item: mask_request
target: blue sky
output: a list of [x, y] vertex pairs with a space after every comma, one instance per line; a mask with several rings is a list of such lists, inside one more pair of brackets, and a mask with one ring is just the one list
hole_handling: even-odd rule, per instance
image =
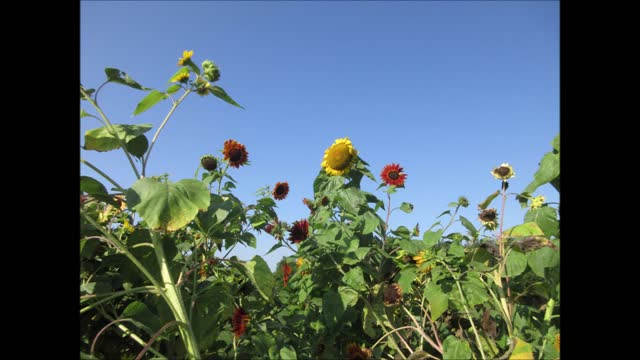
[[[222, 69], [218, 84], [246, 109], [235, 108], [213, 97], [189, 96], [164, 129], [152, 153], [147, 175], [169, 174], [172, 181], [192, 177], [203, 153], [218, 154], [227, 138], [246, 144], [251, 165], [230, 171], [238, 183], [234, 193], [245, 203], [254, 203], [257, 189], [287, 180], [291, 188], [288, 198], [277, 203], [280, 218], [290, 223], [309, 215], [301, 199], [313, 196], [312, 186], [325, 150], [336, 138], [349, 137], [376, 177], [387, 163], [399, 163], [408, 175], [405, 188], [394, 194], [392, 208], [405, 201], [415, 204], [414, 213], [393, 212], [390, 227], [419, 225], [426, 230], [449, 204], [463, 194], [472, 204], [460, 213], [478, 224], [476, 205], [500, 186], [489, 170], [507, 161], [517, 171], [508, 189], [518, 193], [531, 181], [543, 154], [551, 149], [550, 142], [559, 131], [559, 1], [346, 2], [81, 2], [81, 83], [95, 88], [105, 80], [104, 67], [120, 68], [146, 87], [166, 89], [169, 77], [178, 69], [176, 63], [184, 49], [193, 50], [196, 64], [210, 58]], [[156, 129], [171, 106], [167, 101], [134, 118], [133, 110], [146, 93], [114, 84], [102, 90], [99, 104], [114, 123], [152, 123]], [[121, 150], [104, 153], [83, 151], [81, 156], [111, 175], [122, 186], [129, 187], [136, 180]], [[266, 253], [275, 240], [265, 233], [259, 236], [257, 249], [237, 247], [234, 252], [241, 260]], [[525, 213], [512, 198], [507, 202], [505, 227], [520, 223]], [[80, 140], [86, 130], [102, 126], [94, 119], [82, 118]], [[291, 251], [282, 249], [264, 257], [271, 266]], [[551, 201], [558, 201], [558, 194], [548, 185], [537, 190]], [[363, 179], [363, 189], [374, 192], [378, 184]], [[108, 183], [83, 165], [80, 172]]]

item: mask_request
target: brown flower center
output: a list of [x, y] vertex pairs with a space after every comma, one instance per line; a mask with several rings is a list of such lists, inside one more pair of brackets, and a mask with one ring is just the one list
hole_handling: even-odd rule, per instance
[[399, 173], [396, 171], [392, 171], [388, 173], [388, 177], [393, 180], [395, 180], [399, 178]]
[[230, 160], [234, 162], [237, 161], [241, 160], [242, 156], [242, 152], [241, 149], [236, 148], [229, 150], [229, 156]]
[[276, 188], [276, 194], [279, 195], [283, 195], [285, 192], [285, 186], [281, 185]]
[[329, 152], [327, 161], [329, 165], [332, 169], [339, 170], [343, 170], [347, 168], [352, 160], [352, 156], [349, 150], [349, 147], [345, 144], [335, 144]]
[[508, 167], [502, 166], [495, 170], [496, 174], [497, 174], [501, 177], [505, 177], [509, 175], [510, 171], [510, 170]]

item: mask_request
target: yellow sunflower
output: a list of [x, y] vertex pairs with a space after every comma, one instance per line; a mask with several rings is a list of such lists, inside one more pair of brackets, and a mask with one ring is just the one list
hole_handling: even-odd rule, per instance
[[349, 172], [350, 168], [355, 162], [358, 152], [353, 146], [349, 138], [345, 137], [346, 138], [336, 139], [334, 143], [326, 150], [321, 165], [329, 175], [343, 175]]
[[511, 166], [507, 163], [503, 163], [498, 167], [494, 168], [491, 172], [491, 173], [496, 179], [500, 180], [505, 181], [515, 176], [515, 172], [512, 166]]
[[531, 209], [533, 209], [540, 208], [546, 200], [544, 196], [540, 195], [541, 196], [534, 197], [532, 200], [530, 205]]
[[189, 51], [185, 50], [183, 52], [183, 57], [179, 58], [178, 65], [178, 66], [182, 66], [187, 62], [190, 60], [194, 53], [194, 51], [193, 50]]

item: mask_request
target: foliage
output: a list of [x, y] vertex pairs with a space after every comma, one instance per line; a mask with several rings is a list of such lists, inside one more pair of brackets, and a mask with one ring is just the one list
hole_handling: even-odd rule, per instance
[[[81, 87], [81, 99], [100, 115], [95, 117], [81, 108], [81, 117], [99, 120], [103, 126], [86, 132], [84, 151], [123, 151], [138, 181], [126, 190], [86, 160], [80, 160], [114, 186], [110, 190], [97, 179], [81, 175], [80, 300], [81, 331], [80, 350], [82, 359], [131, 358], [225, 358], [316, 359], [386, 357], [417, 359], [504, 358], [559, 358], [559, 261], [560, 241], [558, 211], [548, 203], [533, 202], [532, 192], [547, 182], [559, 190], [559, 137], [553, 140], [553, 151], [545, 155], [532, 183], [520, 194], [507, 193], [509, 173], [496, 167], [499, 189], [477, 205], [481, 214], [476, 223], [461, 215], [470, 202], [462, 197], [440, 216], [450, 217], [446, 226], [439, 220], [420, 236], [419, 226], [389, 228], [389, 218], [395, 210], [411, 212], [415, 205], [405, 202], [392, 209], [392, 194], [405, 189], [403, 169], [395, 163], [386, 167], [379, 188], [384, 197], [362, 190], [362, 180], [378, 182], [347, 138], [335, 143], [324, 155], [332, 171], [321, 169], [313, 183], [314, 199], [304, 199], [310, 212], [290, 225], [278, 217], [271, 191], [264, 189], [254, 203], [245, 204], [232, 194], [236, 181], [227, 171], [247, 163], [243, 145], [224, 149], [225, 159], [213, 157], [211, 169], [199, 174], [202, 165], [195, 159], [196, 177], [172, 182], [165, 176], [147, 176], [146, 169], [156, 138], [179, 105], [191, 93], [214, 96], [240, 107], [222, 88], [209, 84], [219, 79], [219, 69], [207, 59], [204, 75], [192, 60], [193, 52], [185, 51], [178, 72], [171, 77], [172, 85], [165, 91], [145, 88], [119, 69], [106, 69], [107, 81], [96, 90]], [[100, 90], [110, 82], [149, 92], [134, 109], [136, 115], [170, 98], [172, 106], [150, 142], [145, 134], [151, 125], [112, 124], [97, 102]], [[272, 235], [276, 248], [288, 246], [295, 255], [283, 258], [273, 274], [260, 255], [244, 261], [231, 254], [237, 244], [256, 247], [256, 233], [264, 231]], [[503, 230], [504, 202], [512, 195], [524, 206], [532, 204], [521, 225]], [[492, 220], [489, 206], [498, 198], [503, 210]], [[458, 220], [467, 232], [447, 232]], [[349, 157], [341, 157], [345, 148]]]

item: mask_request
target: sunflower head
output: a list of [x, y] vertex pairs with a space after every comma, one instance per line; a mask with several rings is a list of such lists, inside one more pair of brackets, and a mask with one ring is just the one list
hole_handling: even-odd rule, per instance
[[530, 205], [531, 209], [533, 209], [540, 208], [546, 200], [544, 196], [540, 195], [541, 196], [534, 197], [532, 200]]
[[298, 268], [302, 266], [304, 262], [304, 259], [300, 257], [301, 258], [297, 258], [296, 263], [296, 265]]
[[196, 93], [201, 96], [204, 96], [208, 94], [211, 88], [211, 84], [207, 81], [203, 79], [198, 79], [195, 84], [196, 88]]
[[202, 67], [204, 75], [206, 79], [212, 82], [219, 80], [220, 76], [220, 72], [218, 68], [215, 64], [215, 63], [210, 60], [206, 60], [202, 63]]
[[183, 51], [183, 55], [178, 61], [178, 66], [182, 66], [186, 63], [190, 61], [192, 56], [193, 56], [194, 52], [193, 50], [189, 51], [185, 50]]
[[491, 173], [496, 179], [500, 180], [505, 181], [515, 176], [515, 173], [512, 167], [507, 163], [503, 163], [498, 167], [494, 168], [491, 172]]
[[394, 284], [389, 284], [385, 286], [384, 291], [383, 301], [385, 306], [397, 305], [402, 302], [402, 290], [397, 283], [392, 283]]
[[463, 196], [460, 196], [458, 200], [458, 204], [463, 207], [465, 207], [465, 208], [469, 206], [469, 202], [467, 198]]
[[242, 165], [246, 164], [248, 160], [248, 153], [244, 145], [237, 142], [237, 141], [231, 139], [226, 141], [225, 141], [223, 150], [224, 160], [228, 161], [230, 166], [238, 168]]
[[283, 272], [283, 281], [284, 287], [286, 287], [288, 283], [289, 278], [292, 271], [292, 268], [288, 265], [289, 264], [285, 261], [282, 268]]
[[389, 164], [384, 167], [380, 174], [382, 181], [388, 185], [400, 186], [404, 186], [404, 184], [407, 174], [403, 173], [403, 169], [400, 165], [396, 164]]
[[312, 200], [307, 198], [303, 198], [303, 202], [309, 209], [312, 215], [313, 214], [315, 213], [315, 207]]
[[326, 150], [321, 165], [325, 170], [328, 175], [342, 175], [347, 174], [356, 161], [358, 152], [353, 146], [349, 138], [345, 137], [346, 138], [336, 139], [334, 143]]
[[241, 308], [237, 307], [234, 311], [232, 318], [232, 323], [233, 331], [236, 337], [240, 337], [245, 331], [249, 320], [249, 315]]
[[497, 216], [497, 210], [493, 208], [489, 208], [489, 209], [482, 210], [479, 215], [479, 219], [483, 225], [485, 225], [487, 229], [492, 230], [496, 228], [497, 224], [496, 220]]
[[210, 154], [205, 154], [207, 155], [202, 156], [200, 160], [201, 160], [201, 164], [204, 169], [211, 172], [216, 170], [218, 163], [217, 165], [217, 160], [214, 156]]
[[179, 82], [186, 83], [188, 80], [190, 76], [190, 74], [187, 68], [182, 68], [180, 72], [178, 72], [175, 76], [170, 79], [171, 82]]
[[274, 199], [278, 200], [282, 200], [285, 199], [288, 194], [289, 190], [289, 186], [287, 182], [277, 182], [272, 192]]
[[307, 219], [303, 219], [298, 221], [295, 221], [290, 229], [290, 233], [289, 240], [293, 243], [299, 243], [304, 240], [308, 238], [309, 224]]

